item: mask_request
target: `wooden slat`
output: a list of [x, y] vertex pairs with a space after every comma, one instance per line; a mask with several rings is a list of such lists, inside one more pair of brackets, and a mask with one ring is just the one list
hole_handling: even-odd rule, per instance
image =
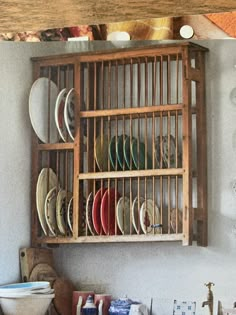
[[168, 169], [153, 169], [143, 170], [123, 171], [119, 171], [103, 172], [85, 173], [79, 174], [78, 179], [81, 180], [89, 179], [112, 178], [121, 178], [126, 177], [124, 178], [134, 177], [155, 176], [169, 176], [173, 175], [174, 176], [179, 175], [183, 175], [185, 171], [181, 168], [177, 169], [176, 168], [172, 169], [170, 168]]
[[116, 243], [123, 242], [121, 243], [128, 242], [143, 242], [170, 241], [182, 241], [184, 235], [180, 234], [140, 234], [138, 235], [115, 235], [101, 236], [103, 235], [95, 236], [81, 236], [77, 238], [72, 238], [54, 237], [56, 238], [50, 237], [40, 238], [36, 241], [40, 244], [47, 243], [55, 244], [72, 243]]
[[64, 0], [53, 1], [47, 2], [47, 5], [42, 5], [42, 1], [38, 0], [33, 1], [25, 0], [18, 1], [16, 0], [5, 0], [0, 3], [1, 20], [0, 18], [0, 28], [1, 32], [37, 30], [53, 28], [59, 28], [84, 24], [100, 24], [130, 20], [165, 17], [170, 16], [192, 15], [210, 13], [231, 11], [236, 9], [235, 0], [207, 0], [203, 1], [195, 0], [189, 0], [187, 3], [180, 0], [170, 0], [167, 2], [164, 0], [149, 0], [142, 2], [135, 0], [131, 1], [117, 0], [84, 1]]
[[196, 91], [197, 113], [197, 126], [196, 124], [197, 132], [197, 170], [198, 174], [197, 181], [197, 193], [198, 207], [202, 209], [203, 220], [200, 222], [198, 222], [197, 229], [197, 239], [198, 245], [204, 246], [208, 246], [208, 239], [207, 235], [208, 231], [208, 225], [207, 202], [207, 146], [206, 115], [205, 92], [205, 64], [204, 55], [199, 53], [198, 56], [197, 62], [201, 72], [201, 80], [196, 83]]
[[183, 101], [184, 105], [183, 114], [183, 168], [185, 171], [183, 178], [183, 237], [183, 245], [192, 245], [192, 224], [193, 220], [192, 207], [192, 174], [190, 170], [192, 169], [192, 132], [191, 103], [191, 81], [187, 80], [185, 75], [186, 75], [185, 69], [190, 66], [189, 53], [187, 49], [183, 49]]
[[73, 150], [74, 148], [74, 143], [60, 143], [50, 144], [46, 143], [48, 144], [38, 144], [37, 146], [37, 150], [43, 151], [60, 150]]

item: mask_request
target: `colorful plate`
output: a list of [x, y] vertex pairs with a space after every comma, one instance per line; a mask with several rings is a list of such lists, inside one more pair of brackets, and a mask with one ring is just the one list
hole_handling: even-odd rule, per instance
[[108, 155], [109, 148], [108, 137], [105, 135], [101, 135], [103, 136], [98, 136], [95, 142], [95, 157], [97, 165], [100, 171], [105, 172], [103, 171], [108, 171], [109, 156]]
[[[123, 235], [124, 234], [130, 234], [130, 200], [129, 198], [125, 196], [126, 197], [122, 197], [118, 200], [116, 208], [116, 213], [117, 223], [119, 228]], [[131, 228], [131, 232], [132, 234], [132, 230]]]
[[64, 109], [64, 119], [67, 130], [72, 141], [74, 141], [75, 125], [75, 89], [73, 88], [71, 89], [70, 89], [66, 97]]
[[109, 156], [111, 164], [114, 170], [119, 170], [121, 169], [119, 163], [117, 159], [116, 150], [116, 141], [118, 138], [119, 137], [113, 136], [110, 142], [109, 147]]
[[114, 235], [116, 230], [115, 226], [116, 218], [116, 204], [120, 196], [119, 192], [116, 192], [115, 189], [111, 188], [109, 190], [107, 189], [102, 198], [101, 205], [101, 219], [102, 227], [106, 235]]
[[[35, 132], [40, 140], [45, 143], [56, 143], [58, 140], [58, 135], [54, 117], [55, 107], [57, 97], [58, 93], [58, 89], [55, 83], [47, 78], [43, 77], [36, 80], [33, 84], [30, 91], [29, 100], [29, 113], [32, 126]], [[48, 101], [50, 98], [50, 115], [50, 119], [48, 119]], [[50, 129], [48, 129], [48, 120], [50, 124]], [[50, 130], [50, 134], [48, 134], [48, 130]]]
[[46, 197], [45, 202], [44, 208], [45, 214], [45, 218], [49, 229], [53, 236], [56, 236], [58, 231], [56, 219], [56, 207], [57, 191], [57, 187], [55, 186], [49, 191]]
[[127, 167], [124, 157], [124, 142], [127, 137], [127, 135], [122, 135], [117, 138], [116, 149], [116, 154], [119, 165], [122, 170], [125, 169], [123, 170], [127, 169]]
[[[156, 224], [160, 224], [160, 215], [159, 210], [155, 203], [153, 203], [153, 200], [149, 199], [148, 199], [144, 201], [141, 207], [140, 214], [140, 221], [142, 229], [145, 234], [149, 233], [153, 231], [153, 229], [151, 226], [151, 225]], [[155, 229], [155, 233], [160, 233], [160, 229]]]
[[95, 195], [94, 198], [92, 209], [92, 220], [94, 228], [97, 234], [100, 235], [104, 234], [104, 232], [102, 228], [101, 219], [101, 214], [100, 216], [101, 210], [101, 203], [103, 196], [107, 189], [108, 188], [100, 188]]
[[131, 140], [131, 137], [127, 136], [124, 142], [123, 151], [124, 149], [124, 155], [125, 161], [129, 169], [132, 170], [137, 169], [134, 162], [132, 158], [131, 151], [132, 140], [134, 140], [135, 139], [134, 136]]
[[67, 222], [71, 233], [73, 234], [73, 197], [72, 197], [69, 202], [68, 204], [67, 213]]
[[86, 203], [86, 220], [88, 227], [89, 230], [92, 235], [95, 235], [96, 234], [95, 230], [93, 226], [92, 214], [93, 202], [93, 192], [91, 192], [88, 197]]
[[63, 89], [62, 89], [58, 95], [56, 102], [55, 109], [55, 118], [56, 126], [58, 130], [60, 136], [63, 141], [66, 142], [67, 132], [67, 130], [64, 118], [64, 110], [67, 93], [67, 89], [65, 88]]
[[133, 200], [132, 207], [132, 222], [135, 230], [137, 234], [140, 234], [142, 232], [140, 222], [140, 212], [141, 206], [143, 203], [145, 198], [141, 197], [140, 197], [138, 201], [138, 196]]
[[146, 156], [145, 150], [145, 144], [142, 142], [138, 142], [137, 138], [132, 140], [131, 153], [136, 169], [145, 169], [146, 167], [145, 168], [146, 157], [147, 157], [147, 169], [151, 169], [152, 167], [152, 161], [147, 151], [147, 155]]
[[56, 215], [57, 225], [60, 233], [65, 236], [66, 235], [68, 231], [67, 218], [67, 211], [69, 202], [72, 196], [73, 195], [69, 192], [64, 191], [66, 190], [60, 189], [57, 196], [56, 205]]
[[39, 217], [40, 224], [45, 235], [47, 235], [47, 223], [46, 221], [44, 208], [47, 195], [50, 190], [56, 186], [58, 186], [58, 179], [56, 175], [51, 168], [43, 168], [40, 173], [38, 177], [36, 188], [36, 204], [38, 215], [38, 219]]

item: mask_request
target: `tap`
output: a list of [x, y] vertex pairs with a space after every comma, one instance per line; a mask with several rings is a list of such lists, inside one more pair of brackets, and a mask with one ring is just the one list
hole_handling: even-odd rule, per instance
[[205, 301], [202, 303], [202, 307], [206, 306], [210, 307], [209, 308], [210, 315], [213, 315], [213, 293], [211, 289], [212, 286], [214, 286], [214, 283], [210, 282], [204, 285], [208, 287], [208, 290], [207, 301]]

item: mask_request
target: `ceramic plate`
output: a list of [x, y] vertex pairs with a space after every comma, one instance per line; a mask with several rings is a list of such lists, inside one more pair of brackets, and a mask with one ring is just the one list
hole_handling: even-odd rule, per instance
[[116, 152], [117, 158], [119, 165], [122, 170], [125, 169], [127, 169], [127, 167], [124, 157], [124, 142], [127, 137], [127, 135], [122, 135], [117, 138], [116, 148]]
[[108, 152], [109, 148], [108, 137], [105, 135], [101, 136], [98, 136], [95, 143], [95, 156], [96, 162], [100, 171], [105, 172], [103, 171], [108, 171], [108, 167], [109, 159]]
[[45, 202], [44, 208], [46, 221], [49, 229], [53, 236], [57, 236], [56, 235], [58, 231], [56, 220], [56, 207], [57, 191], [57, 187], [55, 186], [49, 191], [46, 197]]
[[111, 164], [114, 170], [119, 170], [121, 169], [119, 163], [117, 159], [116, 150], [116, 140], [119, 138], [115, 136], [113, 136], [110, 142], [109, 147], [109, 156]]
[[56, 186], [58, 186], [58, 180], [56, 175], [51, 168], [43, 168], [40, 173], [38, 177], [36, 188], [36, 204], [38, 215], [39, 220], [43, 231], [46, 236], [47, 234], [47, 223], [46, 221], [44, 208], [45, 204], [46, 197], [49, 191]]
[[124, 148], [123, 146], [124, 152], [124, 157], [127, 165], [130, 170], [135, 169], [137, 169], [135, 165], [135, 164], [132, 159], [131, 150], [132, 140], [136, 139], [134, 138], [132, 138], [128, 136], [128, 138], [127, 136], [124, 142]]
[[71, 89], [70, 89], [66, 97], [64, 109], [64, 119], [67, 130], [71, 139], [74, 141], [75, 125], [75, 113], [74, 115], [75, 107], [75, 89], [73, 88]]
[[92, 220], [94, 228], [97, 234], [104, 234], [103, 230], [102, 229], [100, 211], [101, 213], [101, 204], [102, 198], [107, 189], [105, 188], [100, 188], [95, 195], [94, 198], [92, 209]]
[[[156, 224], [160, 224], [160, 215], [159, 210], [155, 203], [153, 203], [153, 200], [149, 199], [148, 199], [144, 201], [141, 207], [140, 214], [140, 221], [142, 229], [145, 234], [149, 233], [153, 231], [153, 229], [151, 226], [151, 225]], [[157, 233], [160, 233], [160, 229], [155, 229], [156, 234]]]
[[[145, 169], [145, 162], [146, 158], [145, 149], [145, 144], [142, 142], [140, 141], [139, 143], [137, 139], [133, 139], [132, 141], [131, 152], [132, 158], [137, 169]], [[152, 167], [152, 162], [148, 153], [147, 151], [147, 169], [151, 169]]]
[[72, 196], [73, 195], [69, 192], [66, 193], [66, 191], [62, 189], [60, 189], [57, 196], [56, 205], [56, 219], [58, 228], [61, 234], [65, 236], [66, 235], [68, 230], [67, 221], [67, 211], [69, 202]]
[[72, 197], [69, 202], [68, 204], [67, 213], [67, 222], [71, 233], [73, 234], [73, 197]]
[[176, 215], [178, 212], [178, 233], [182, 233], [182, 220], [183, 216], [182, 211], [176, 209], [172, 209], [171, 211], [170, 224], [172, 229], [174, 233], [177, 233], [176, 226], [177, 221], [176, 223], [177, 216]]
[[62, 89], [58, 95], [56, 102], [55, 109], [55, 120], [58, 131], [61, 138], [64, 142], [66, 142], [67, 132], [67, 130], [64, 118], [64, 110], [67, 93], [67, 89], [65, 88], [63, 89]]
[[[58, 136], [57, 129], [54, 117], [55, 107], [57, 97], [58, 93], [58, 89], [55, 83], [47, 78], [43, 77], [36, 80], [33, 84], [30, 91], [29, 100], [29, 113], [32, 126], [36, 134], [41, 141], [45, 143], [56, 143], [58, 140]], [[48, 134], [48, 101], [50, 95], [50, 134]]]
[[143, 203], [145, 198], [141, 197], [140, 197], [138, 201], [138, 196], [133, 200], [132, 207], [132, 222], [135, 230], [137, 234], [140, 234], [142, 232], [140, 224], [140, 212], [141, 206]]
[[96, 233], [93, 226], [92, 215], [93, 199], [93, 193], [91, 192], [88, 197], [86, 203], [86, 220], [88, 227], [89, 230], [92, 235], [95, 235]]
[[[123, 235], [124, 234], [130, 234], [130, 200], [129, 198], [125, 196], [126, 197], [122, 197], [118, 200], [116, 210], [117, 223], [119, 228]], [[132, 234], [132, 229], [131, 232]]]
[[120, 196], [119, 192], [116, 192], [115, 189], [111, 188], [109, 190], [107, 189], [102, 198], [101, 205], [101, 219], [102, 227], [106, 235], [114, 235], [115, 233], [116, 210], [116, 204]]
[[[168, 159], [169, 155], [168, 144], [168, 136], [166, 135], [167, 136], [162, 136], [162, 149], [161, 151], [160, 144], [160, 136], [158, 136], [155, 140], [155, 151], [156, 161], [159, 168], [161, 159], [162, 157], [162, 162], [163, 168], [167, 168], [168, 166]], [[170, 134], [170, 168], [175, 168], [176, 166], [176, 146], [175, 139], [172, 134], [171, 136]], [[178, 156], [178, 165], [181, 158], [181, 154], [179, 151]]]

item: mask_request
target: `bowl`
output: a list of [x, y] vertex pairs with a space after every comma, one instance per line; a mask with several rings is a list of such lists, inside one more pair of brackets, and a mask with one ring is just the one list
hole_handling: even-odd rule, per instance
[[23, 297], [13, 298], [0, 298], [0, 304], [4, 315], [33, 315], [31, 314], [38, 315], [45, 315], [45, 314], [49, 307], [51, 302], [55, 295], [53, 294], [44, 294], [40, 295], [39, 294], [35, 295], [32, 295]]
[[50, 283], [46, 281], [34, 281], [36, 282], [31, 282], [17, 283], [9, 284], [0, 286], [0, 293], [5, 293], [22, 292], [29, 292], [33, 290], [47, 289], [50, 288]]

